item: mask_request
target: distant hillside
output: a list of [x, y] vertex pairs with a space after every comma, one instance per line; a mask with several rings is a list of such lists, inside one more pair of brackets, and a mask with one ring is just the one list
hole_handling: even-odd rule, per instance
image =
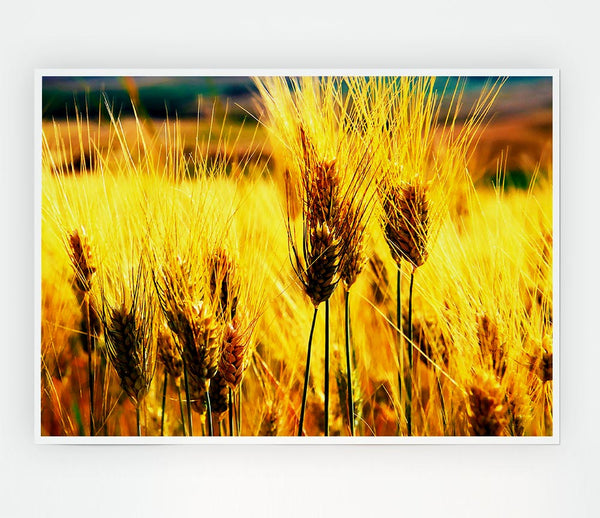
[[[246, 77], [48, 77], [43, 79], [43, 117], [47, 124], [51, 120], [63, 121], [68, 116], [71, 122], [75, 120], [75, 107], [87, 112], [92, 120], [96, 119], [104, 97], [126, 126], [133, 115], [132, 98], [143, 119], [150, 119], [159, 125], [167, 116], [181, 118], [189, 141], [193, 141], [197, 131], [206, 136], [210, 134], [211, 111], [216, 110], [214, 118], [218, 127], [226, 108], [228, 123], [241, 128], [241, 120], [257, 116], [257, 91], [251, 79]], [[511, 77], [503, 86], [492, 108], [486, 129], [478, 142], [477, 152], [471, 161], [471, 170], [485, 182], [494, 177], [500, 156], [504, 159], [508, 182], [521, 187], [527, 186], [530, 176], [538, 165], [547, 170], [552, 166], [552, 80], [547, 77]], [[261, 149], [254, 154], [263, 158], [269, 155], [269, 147], [261, 128], [256, 128], [253, 119], [244, 124], [244, 136], [238, 144], [240, 148], [232, 152], [245, 153], [251, 141]], [[466, 82], [461, 118], [465, 117], [479, 95], [484, 84], [497, 78], [469, 77]], [[445, 77], [439, 77], [436, 84], [440, 91], [449, 80]], [[448, 90], [452, 92], [454, 77], [448, 83]], [[197, 115], [202, 122], [197, 129]], [[69, 126], [63, 123], [61, 132]]]
[[[247, 77], [47, 77], [43, 78], [42, 109], [44, 119], [58, 119], [75, 116], [75, 107], [86, 110], [92, 117], [97, 116], [104, 95], [117, 114], [129, 115], [133, 113], [131, 99], [137, 97], [139, 108], [152, 118], [164, 118], [166, 114], [183, 118], [198, 116], [199, 98], [201, 114], [209, 114], [215, 101], [220, 109], [227, 105], [230, 116], [234, 118], [244, 118], [248, 112], [255, 114], [255, 101], [256, 89], [251, 79]], [[494, 110], [503, 116], [516, 113], [522, 114], [551, 106], [552, 92], [550, 78], [530, 77], [512, 77], [505, 83]], [[486, 81], [496, 79], [485, 77], [468, 77], [465, 91], [465, 109], [469, 106]], [[439, 77], [437, 83], [441, 89], [447, 78]]]
[[[114, 110], [124, 116], [133, 114], [131, 98], [139, 97], [139, 107], [149, 116], [155, 118], [163, 118], [167, 115], [184, 118], [197, 116], [199, 107], [199, 98], [205, 100], [200, 104], [201, 112], [210, 112], [215, 101], [222, 108], [229, 104], [228, 112], [232, 118], [244, 116], [246, 110], [251, 110], [256, 90], [251, 80], [246, 77], [134, 77], [130, 78], [114, 77], [48, 77], [43, 79], [42, 109], [44, 119], [74, 117], [76, 105], [80, 110], [85, 108], [91, 116], [95, 117], [105, 97]], [[245, 108], [237, 107], [236, 103]]]

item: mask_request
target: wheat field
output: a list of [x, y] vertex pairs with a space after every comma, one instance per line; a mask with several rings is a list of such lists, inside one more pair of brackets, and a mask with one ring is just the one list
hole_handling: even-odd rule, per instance
[[118, 116], [107, 101], [101, 120], [91, 120], [82, 108], [77, 119], [42, 123], [41, 434], [47, 436], [551, 436], [553, 432], [553, 202], [552, 161], [547, 157], [529, 165], [526, 188], [516, 188], [507, 184], [508, 157], [503, 152], [493, 157], [493, 182], [485, 182], [483, 169], [490, 159], [483, 144], [504, 80], [488, 82], [471, 102], [464, 99], [464, 84], [427, 77], [375, 78], [352, 77], [294, 78], [255, 78], [258, 122], [243, 125], [222, 119], [151, 121], [137, 109], [133, 117]]

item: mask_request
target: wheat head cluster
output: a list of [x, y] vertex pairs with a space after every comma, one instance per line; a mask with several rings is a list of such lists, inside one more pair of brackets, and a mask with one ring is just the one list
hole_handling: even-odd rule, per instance
[[80, 112], [75, 120], [44, 123], [42, 161], [41, 435], [140, 436], [538, 436], [553, 434], [552, 165], [541, 163], [532, 171], [528, 189], [504, 188], [506, 157], [498, 156], [494, 186], [478, 181], [478, 142], [492, 116], [504, 80], [487, 83], [471, 105], [465, 106], [465, 82], [423, 77], [255, 77], [257, 124], [239, 125], [219, 121], [165, 119], [161, 124], [141, 115], [133, 99], [134, 117], [119, 117], [106, 98], [97, 122]]

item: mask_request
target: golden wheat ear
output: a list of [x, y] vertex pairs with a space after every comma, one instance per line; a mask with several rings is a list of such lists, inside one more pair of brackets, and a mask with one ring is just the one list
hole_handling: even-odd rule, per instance
[[356, 281], [367, 262], [364, 246], [363, 238], [365, 230], [365, 223], [357, 212], [359, 210], [352, 203], [347, 201], [342, 205], [341, 230], [344, 253], [340, 273], [346, 291], [348, 291]]
[[96, 339], [102, 334], [102, 326], [97, 302], [92, 294], [93, 280], [97, 270], [92, 249], [92, 245], [83, 227], [67, 234], [67, 246], [70, 260], [74, 273], [72, 287], [81, 308], [82, 316], [80, 328], [83, 338], [82, 342], [83, 350], [87, 353], [94, 350]]
[[407, 260], [415, 269], [423, 265], [428, 257], [428, 239], [430, 227], [429, 212], [429, 205], [426, 186], [421, 184], [408, 184], [404, 185], [388, 185], [383, 195], [384, 229], [384, 234], [392, 255], [397, 264], [400, 265], [402, 259]]
[[480, 436], [496, 436], [505, 435], [507, 422], [507, 407], [505, 403], [505, 394], [495, 376], [487, 371], [483, 371], [475, 375], [468, 390], [468, 402], [467, 411], [471, 435]]
[[217, 423], [224, 418], [229, 409], [230, 401], [230, 388], [218, 370], [214, 377], [210, 381], [209, 390], [212, 418], [216, 420]]
[[176, 386], [179, 386], [181, 378], [183, 374], [183, 361], [176, 345], [171, 331], [167, 329], [163, 329], [158, 333], [157, 340], [157, 360], [161, 363], [168, 374], [173, 380]]
[[506, 371], [507, 366], [506, 347], [501, 338], [497, 320], [500, 317], [493, 318], [487, 313], [481, 312], [477, 314], [477, 336], [482, 355], [490, 368], [496, 375], [498, 379], [502, 379]]
[[75, 278], [74, 280], [76, 288], [83, 292], [89, 292], [91, 288], [92, 279], [97, 269], [94, 264], [94, 260], [90, 243], [85, 231], [82, 226], [81, 230], [76, 229], [69, 233], [68, 237], [69, 251], [72, 266], [75, 272]]
[[214, 251], [208, 261], [210, 290], [216, 306], [216, 316], [223, 322], [227, 322], [236, 317], [236, 315], [240, 292], [240, 279], [237, 265], [225, 248], [220, 247]]
[[241, 316], [244, 314], [238, 314], [230, 324], [226, 327], [223, 338], [222, 352], [219, 364], [219, 371], [229, 387], [234, 391], [239, 387], [248, 365], [252, 331], [254, 326], [254, 322], [248, 322], [246, 318]]
[[151, 380], [148, 375], [145, 360], [146, 351], [150, 348], [151, 337], [147, 325], [138, 318], [135, 312], [123, 306], [113, 309], [111, 313], [107, 332], [109, 357], [119, 377], [122, 387], [136, 407], [143, 400], [148, 392]]
[[210, 381], [217, 373], [219, 354], [219, 337], [220, 331], [212, 310], [206, 303], [200, 301], [194, 304], [188, 302], [181, 308], [177, 319], [179, 323], [178, 336], [182, 346], [182, 356], [187, 374], [191, 403], [194, 410], [200, 414], [204, 414], [207, 408], [206, 403], [206, 397]]

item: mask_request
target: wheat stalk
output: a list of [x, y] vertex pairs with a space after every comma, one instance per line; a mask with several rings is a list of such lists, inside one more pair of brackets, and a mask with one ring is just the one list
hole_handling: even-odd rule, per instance
[[[408, 322], [408, 346], [409, 380], [406, 385], [407, 402], [406, 413], [408, 435], [412, 435], [412, 396], [413, 374], [413, 338], [412, 315], [414, 275], [417, 268], [423, 265], [428, 256], [428, 239], [430, 231], [430, 224], [429, 205], [426, 184], [416, 183], [401, 185], [386, 183], [381, 184], [382, 191], [383, 223], [386, 241], [398, 268], [397, 308], [398, 330], [402, 330], [401, 316], [400, 295], [401, 261], [405, 259], [412, 267], [410, 278]], [[402, 354], [400, 349], [398, 354], [400, 360]]]
[[[301, 435], [309, 374], [311, 346], [315, 320], [319, 305], [325, 301], [325, 407], [329, 406], [329, 310], [328, 301], [342, 277], [347, 288], [353, 284], [363, 265], [362, 242], [365, 218], [370, 199], [366, 194], [368, 164], [366, 148], [356, 122], [350, 96], [344, 94], [344, 80], [336, 78], [304, 78], [292, 81], [291, 87], [281, 78], [255, 79], [270, 119], [268, 127], [273, 137], [273, 143], [281, 152], [285, 166], [285, 183], [288, 241], [292, 265], [303, 289], [315, 308], [309, 339], [305, 372], [305, 384], [300, 414], [299, 431]], [[299, 206], [302, 213], [302, 228], [301, 245], [296, 241], [292, 222]], [[329, 414], [325, 411], [325, 434], [328, 434]]]
[[[315, 309], [309, 341], [299, 427], [299, 436], [302, 432], [310, 364], [310, 356], [314, 326], [319, 305], [323, 302], [327, 302], [340, 280], [340, 263], [342, 252], [342, 243], [338, 225], [340, 205], [340, 181], [335, 166], [335, 160], [320, 160], [302, 128], [300, 126], [300, 139], [302, 144], [304, 170], [301, 178], [303, 214], [303, 239], [302, 254], [298, 252], [291, 228], [288, 211], [288, 234], [293, 267], [307, 296], [311, 299]], [[326, 364], [325, 383], [325, 406], [328, 407], [328, 392], [329, 382], [328, 378], [329, 334], [328, 307], [326, 303], [325, 342], [325, 360]], [[325, 435], [328, 435], [328, 411], [325, 415]], [[287, 187], [288, 199], [291, 190]]]
[[351, 352], [350, 297], [350, 291], [364, 267], [367, 261], [364, 249], [363, 239], [365, 230], [367, 209], [354, 200], [350, 201], [346, 200], [342, 207], [341, 220], [343, 239], [346, 243], [346, 252], [341, 268], [341, 277], [345, 289], [344, 294], [345, 347], [346, 361], [346, 374], [348, 379], [347, 388], [347, 409], [351, 435], [354, 436], [354, 412]]
[[95, 435], [94, 411], [95, 398], [94, 393], [94, 351], [95, 347], [94, 340], [95, 331], [99, 331], [99, 316], [95, 305], [91, 302], [90, 292], [92, 285], [92, 279], [96, 271], [91, 247], [83, 226], [80, 231], [76, 229], [68, 235], [69, 253], [72, 266], [75, 272], [74, 283], [73, 287], [78, 299], [82, 299], [84, 309], [83, 320], [83, 326], [86, 337], [85, 348], [88, 358], [88, 377], [90, 404], [89, 426], [90, 436]]

